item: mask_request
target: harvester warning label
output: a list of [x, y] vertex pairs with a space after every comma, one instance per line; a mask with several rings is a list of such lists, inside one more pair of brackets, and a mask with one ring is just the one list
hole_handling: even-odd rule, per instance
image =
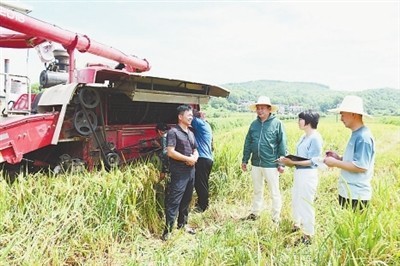
[[1, 134], [0, 135], [0, 141], [4, 140], [9, 139], [9, 137], [8, 133], [3, 133]]

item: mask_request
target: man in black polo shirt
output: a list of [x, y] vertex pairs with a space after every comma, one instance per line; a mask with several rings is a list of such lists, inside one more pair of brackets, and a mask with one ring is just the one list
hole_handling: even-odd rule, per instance
[[[178, 118], [178, 124], [169, 130], [167, 136], [167, 154], [169, 158], [171, 179], [167, 186], [166, 192], [165, 205], [166, 226], [163, 233], [162, 239], [167, 240], [173, 227], [178, 212], [179, 210], [178, 221], [178, 228], [185, 228], [187, 223], [189, 210], [189, 205], [192, 199], [195, 174], [195, 165], [198, 159], [197, 144], [193, 133], [188, 129], [193, 119], [193, 112], [191, 107], [187, 105], [182, 105], [177, 108]], [[193, 229], [187, 228], [188, 232], [193, 234], [195, 233]]]

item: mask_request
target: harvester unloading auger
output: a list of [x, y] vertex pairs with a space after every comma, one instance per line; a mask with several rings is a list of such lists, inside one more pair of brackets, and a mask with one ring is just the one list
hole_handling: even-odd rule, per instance
[[[0, 167], [8, 173], [20, 170], [21, 166], [32, 171], [43, 168], [54, 169], [66, 169], [84, 166], [91, 169], [103, 163], [107, 167], [111, 167], [132, 161], [153, 152], [158, 146], [155, 142], [156, 136], [155, 123], [162, 122], [172, 125], [176, 123], [176, 107], [182, 104], [188, 104], [197, 109], [208, 101], [211, 96], [220, 97], [227, 97], [230, 93], [222, 87], [202, 83], [137, 74], [151, 69], [148, 60], [125, 54], [115, 48], [109, 47], [92, 40], [87, 36], [71, 32], [33, 18], [9, 6], [0, 3], [0, 47], [26, 49], [36, 47], [39, 51], [48, 42], [61, 44], [66, 50], [54, 50], [56, 59], [41, 74], [40, 80], [43, 90], [37, 94], [32, 94], [29, 89], [13, 102], [8, 101], [11, 77], [20, 78], [21, 76], [8, 73], [1, 73], [6, 81], [4, 91], [7, 104], [0, 118]], [[113, 68], [99, 64], [93, 64], [78, 70], [75, 65], [75, 51], [89, 53], [115, 61], [117, 66]]]

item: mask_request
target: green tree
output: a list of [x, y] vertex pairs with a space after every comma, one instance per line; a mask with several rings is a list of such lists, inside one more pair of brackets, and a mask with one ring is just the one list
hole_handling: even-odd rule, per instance
[[31, 84], [31, 89], [32, 93], [39, 93], [40, 91], [40, 84], [37, 82]]

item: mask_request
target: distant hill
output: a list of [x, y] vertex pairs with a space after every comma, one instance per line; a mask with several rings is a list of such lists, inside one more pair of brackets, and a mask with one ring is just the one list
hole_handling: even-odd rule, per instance
[[345, 95], [357, 95], [363, 98], [367, 112], [373, 115], [400, 115], [400, 90], [389, 88], [380, 88], [361, 91], [339, 91], [331, 90], [327, 85], [309, 82], [291, 82], [271, 80], [258, 80], [239, 83], [229, 83], [221, 85], [231, 91], [231, 93], [228, 99], [212, 99], [209, 104], [215, 108], [225, 108], [236, 111], [246, 111], [246, 108], [250, 102], [255, 102], [260, 95], [265, 95], [271, 98], [272, 103], [284, 106], [286, 110], [313, 109], [317, 111], [324, 112], [328, 109], [335, 108], [342, 100]]

